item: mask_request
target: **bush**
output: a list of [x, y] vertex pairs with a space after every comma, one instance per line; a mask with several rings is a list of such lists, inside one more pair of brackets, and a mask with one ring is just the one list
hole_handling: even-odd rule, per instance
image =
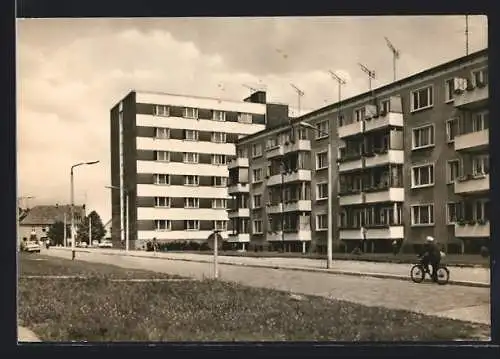
[[480, 249], [480, 255], [484, 258], [488, 258], [489, 256], [489, 250], [486, 246], [482, 246]]

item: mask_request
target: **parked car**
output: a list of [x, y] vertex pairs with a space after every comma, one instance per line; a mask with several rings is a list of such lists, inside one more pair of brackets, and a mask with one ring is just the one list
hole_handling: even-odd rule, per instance
[[88, 246], [86, 242], [79, 242], [78, 244], [77, 242], [77, 247], [83, 248], [87, 248], [87, 246]]
[[99, 247], [102, 248], [112, 248], [113, 246], [112, 242], [108, 240], [105, 240], [100, 243], [99, 242]]
[[40, 243], [32, 241], [28, 241], [24, 246], [24, 250], [25, 252], [34, 253], [40, 253], [41, 249]]
[[97, 240], [93, 240], [92, 243], [92, 247], [99, 247], [99, 241]]

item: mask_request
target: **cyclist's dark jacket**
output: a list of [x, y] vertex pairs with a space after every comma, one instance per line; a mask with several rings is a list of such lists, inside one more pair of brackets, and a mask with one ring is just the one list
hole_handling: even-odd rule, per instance
[[436, 243], [432, 242], [433, 243], [425, 243], [423, 247], [423, 255], [427, 254], [427, 258], [428, 257], [430, 261], [437, 261], [441, 259], [441, 255], [440, 250]]

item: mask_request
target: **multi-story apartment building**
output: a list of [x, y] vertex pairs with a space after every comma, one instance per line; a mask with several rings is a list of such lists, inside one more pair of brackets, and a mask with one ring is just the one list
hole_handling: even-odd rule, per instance
[[[489, 241], [488, 202], [489, 187], [488, 124], [488, 89], [487, 50], [483, 50], [424, 71], [387, 85], [314, 111], [291, 121], [290, 125], [260, 132], [240, 139], [237, 144], [238, 158], [234, 160], [234, 168], [238, 168], [238, 176], [248, 180], [244, 187], [245, 206], [250, 207], [245, 213], [244, 232], [232, 231], [237, 239], [241, 233], [257, 246], [275, 247], [285, 242], [285, 250], [305, 250], [326, 251], [328, 215], [332, 215], [334, 248], [349, 251], [360, 245], [366, 251], [387, 252], [395, 240], [407, 248], [419, 246], [427, 235], [432, 235], [450, 252], [475, 252]], [[337, 151], [333, 151], [330, 164], [326, 158], [329, 141], [336, 143]], [[316, 127], [318, 132], [298, 125], [304, 121]], [[289, 198], [294, 199], [293, 211], [285, 210]], [[329, 195], [334, 196], [331, 210], [326, 204]], [[294, 182], [286, 180], [290, 168]], [[328, 178], [328, 166], [332, 166], [332, 177]], [[332, 193], [328, 193], [328, 181], [332, 183]], [[232, 182], [234, 189], [242, 184]]]
[[[266, 103], [266, 92], [257, 91], [244, 101], [231, 101], [219, 99], [176, 95], [163, 93], [131, 91], [111, 111], [111, 185], [119, 190], [112, 190], [112, 239], [124, 238], [128, 212], [129, 218], [131, 248], [143, 248], [146, 241], [155, 238], [159, 241], [205, 241], [214, 229], [220, 230], [223, 238], [227, 238], [228, 215], [227, 211], [228, 192], [227, 183], [228, 175], [227, 158], [235, 155], [235, 143], [239, 138], [288, 121], [288, 105]], [[127, 196], [129, 205], [127, 210]]]

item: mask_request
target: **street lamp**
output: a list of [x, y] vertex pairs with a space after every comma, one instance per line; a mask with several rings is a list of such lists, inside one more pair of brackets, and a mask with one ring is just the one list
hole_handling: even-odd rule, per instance
[[72, 260], [76, 259], [75, 258], [75, 241], [74, 214], [74, 168], [81, 166], [87, 165], [91, 165], [99, 163], [100, 161], [96, 160], [98, 161], [82, 162], [78, 163], [71, 166], [70, 176], [71, 182], [70, 194], [71, 200], [70, 198], [71, 204], [71, 230]]
[[332, 193], [332, 156], [334, 145], [333, 141], [329, 133], [325, 132], [310, 124], [305, 122], [300, 122], [299, 125], [308, 128], [312, 129], [316, 131], [321, 135], [328, 136], [329, 138], [329, 143], [327, 156], [328, 164], [328, 221], [327, 244], [327, 267], [329, 270], [332, 266], [333, 254], [333, 214], [333, 210], [332, 206], [333, 202]]
[[[128, 190], [124, 188], [123, 190], [125, 194], [125, 198], [126, 204], [125, 203], [126, 214], [125, 212], [126, 220], [126, 226], [125, 224], [126, 229], [120, 229], [122, 234], [124, 230], [125, 232], [125, 250], [127, 254], [129, 250], [129, 221], [129, 192]], [[121, 187], [117, 186], [105, 186], [106, 188], [114, 190], [121, 190]], [[121, 210], [120, 211], [122, 214]], [[123, 236], [122, 239], [123, 241]]]
[[17, 215], [16, 217], [17, 221], [17, 243], [18, 247], [17, 250], [19, 253], [20, 249], [20, 215], [19, 211], [20, 205], [20, 201], [28, 199], [32, 199], [36, 197], [33, 196], [19, 196], [21, 197], [17, 197], [17, 209], [16, 207]]

